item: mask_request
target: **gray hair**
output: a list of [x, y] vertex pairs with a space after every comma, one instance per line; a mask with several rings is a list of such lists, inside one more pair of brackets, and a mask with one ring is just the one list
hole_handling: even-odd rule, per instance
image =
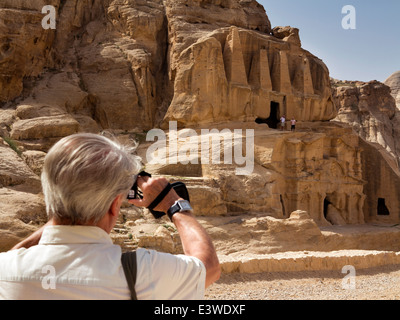
[[80, 133], [63, 138], [52, 147], [46, 156], [41, 177], [47, 212], [49, 218], [54, 218], [59, 221], [66, 221], [70, 224], [85, 224], [89, 222], [96, 224], [108, 210], [116, 197], [121, 194], [126, 197], [134, 182], [134, 175], [138, 174], [141, 168], [141, 162], [138, 156], [133, 155], [134, 147], [128, 147], [101, 135], [86, 133]]

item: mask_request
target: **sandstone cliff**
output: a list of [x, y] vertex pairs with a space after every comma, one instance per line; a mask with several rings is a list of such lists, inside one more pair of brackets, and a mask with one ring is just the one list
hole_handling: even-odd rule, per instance
[[364, 192], [367, 196], [364, 206], [364, 213], [367, 220], [398, 222], [399, 203], [400, 163], [400, 132], [399, 128], [400, 122], [400, 110], [396, 105], [394, 97], [396, 93], [396, 85], [392, 88], [377, 81], [373, 81], [366, 83], [333, 80], [333, 96], [338, 109], [338, 114], [334, 121], [349, 124], [359, 136], [362, 149], [363, 176], [366, 182]]
[[342, 122], [351, 124], [353, 128], [361, 137], [369, 142], [374, 143], [378, 148], [382, 148], [395, 159], [395, 162], [399, 163], [400, 155], [400, 145], [398, 139], [400, 136], [399, 125], [400, 109], [397, 108], [395, 101], [391, 94], [391, 88], [384, 84], [376, 81], [372, 81], [368, 83], [358, 82], [353, 82], [343, 83], [339, 86], [335, 86], [333, 95], [338, 109], [338, 115], [335, 120]]
[[[57, 8], [58, 22], [56, 30], [44, 30], [40, 24], [42, 1], [33, 1], [28, 4], [6, 1], [0, 13], [10, 18], [3, 28], [1, 51], [3, 57], [1, 102], [12, 101], [14, 106], [30, 106], [31, 111], [22, 117], [12, 135], [17, 140], [49, 138], [80, 130], [112, 129], [133, 130], [150, 129], [164, 121], [176, 120], [185, 125], [226, 120], [254, 120], [258, 117], [266, 119], [270, 116], [271, 103], [275, 103], [273, 120], [285, 113], [300, 120], [330, 120], [335, 114], [330, 92], [328, 70], [321, 60], [301, 48], [296, 28], [272, 29], [264, 8], [254, 1], [80, 1], [62, 2], [55, 0], [51, 4]], [[39, 115], [49, 122], [54, 117], [65, 119], [64, 134], [41, 134], [30, 131]], [[12, 13], [20, 24], [10, 22], [13, 18]]]
[[[260, 21], [259, 25], [253, 25], [251, 30], [237, 23], [229, 27], [206, 26], [199, 28], [197, 24], [190, 16], [182, 15], [182, 5], [175, 5], [172, 9], [167, 10], [167, 16], [172, 29], [169, 35], [171, 45], [170, 54], [170, 80], [174, 82], [173, 98], [164, 120], [175, 120], [182, 125], [194, 125], [228, 120], [253, 121], [259, 118], [266, 120], [270, 118], [273, 127], [280, 115], [286, 114], [301, 121], [330, 120], [336, 112], [331, 99], [328, 70], [322, 61], [301, 48], [297, 29], [286, 27], [285, 32], [276, 28], [270, 34], [268, 18], [254, 20], [252, 16], [246, 19], [256, 22]], [[196, 32], [188, 36], [188, 31], [195, 28]], [[260, 8], [258, 17], [264, 15]], [[299, 41], [293, 41], [294, 37]]]

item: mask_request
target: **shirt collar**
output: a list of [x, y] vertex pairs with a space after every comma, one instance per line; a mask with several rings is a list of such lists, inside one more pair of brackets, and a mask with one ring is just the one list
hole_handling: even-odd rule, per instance
[[66, 244], [73, 244], [103, 243], [112, 244], [112, 241], [109, 235], [102, 229], [98, 227], [94, 226], [71, 226], [58, 225], [54, 226], [48, 226], [44, 228], [39, 245]]

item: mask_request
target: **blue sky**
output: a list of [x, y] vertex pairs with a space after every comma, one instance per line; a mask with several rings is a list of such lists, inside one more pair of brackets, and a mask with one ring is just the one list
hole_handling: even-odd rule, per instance
[[[377, 80], [382, 82], [394, 72], [400, 70], [400, 0], [274, 0], [258, 0], [264, 7], [273, 27], [289, 25], [300, 29], [300, 38], [302, 42], [302, 47], [322, 59], [329, 69], [331, 77], [342, 80], [357, 80], [364, 81]], [[342, 19], [347, 15], [342, 13], [342, 8], [346, 5], [352, 5], [355, 9], [356, 29], [346, 30], [342, 28]]]

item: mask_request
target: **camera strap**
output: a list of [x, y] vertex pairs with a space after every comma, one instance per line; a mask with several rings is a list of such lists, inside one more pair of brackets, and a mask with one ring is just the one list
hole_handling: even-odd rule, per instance
[[172, 188], [172, 186], [169, 182], [168, 184], [164, 189], [156, 198], [147, 208], [151, 210], [152, 210], [162, 201]]
[[135, 288], [136, 278], [137, 272], [136, 251], [131, 251], [133, 252], [127, 252], [122, 254], [121, 257], [121, 263], [123, 267], [125, 275], [131, 294], [131, 300], [137, 300], [137, 298]]
[[[147, 207], [155, 218], [158, 219], [164, 216], [166, 214], [163, 212], [155, 211], [154, 208], [162, 201], [172, 188], [175, 190], [178, 195], [184, 199], [189, 201], [189, 194], [187, 189], [184, 183], [180, 182], [175, 182], [171, 184], [169, 183], [158, 196], [154, 199], [152, 203]], [[143, 198], [142, 192], [138, 189], [137, 180], [138, 176], [146, 176], [151, 178], [152, 175], [144, 171], [135, 176], [135, 181], [127, 197], [128, 199], [132, 199]]]

